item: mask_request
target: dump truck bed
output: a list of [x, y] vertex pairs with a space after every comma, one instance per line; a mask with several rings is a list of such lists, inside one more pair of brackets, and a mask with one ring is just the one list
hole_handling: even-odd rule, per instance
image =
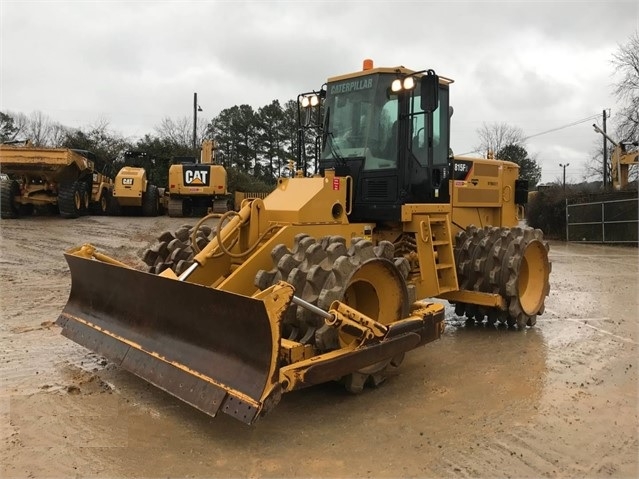
[[44, 176], [54, 178], [65, 169], [73, 165], [81, 172], [86, 170], [92, 171], [94, 166], [92, 161], [86, 158], [73, 150], [64, 148], [47, 148], [17, 147], [0, 145], [0, 172], [8, 174], [29, 174], [31, 175], [40, 173]]

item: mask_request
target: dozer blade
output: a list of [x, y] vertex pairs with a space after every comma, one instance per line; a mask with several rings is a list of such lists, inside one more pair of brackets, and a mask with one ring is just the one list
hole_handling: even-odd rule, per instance
[[280, 324], [282, 313], [289, 306], [293, 291], [292, 287], [280, 284], [266, 291], [257, 299], [150, 274], [128, 268], [65, 253], [71, 272], [72, 283], [70, 297], [56, 323], [62, 327], [62, 334], [83, 346], [102, 355], [129, 371], [213, 417], [220, 410], [248, 424], [277, 404], [281, 395], [281, 388], [278, 382], [277, 360], [280, 343]]

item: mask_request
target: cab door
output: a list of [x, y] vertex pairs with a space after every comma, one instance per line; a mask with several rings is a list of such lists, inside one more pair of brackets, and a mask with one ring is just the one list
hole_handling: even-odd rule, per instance
[[432, 112], [425, 111], [421, 108], [420, 93], [419, 88], [411, 99], [410, 110], [408, 114], [408, 135], [407, 182], [410, 186], [410, 193], [413, 201], [419, 203], [448, 203], [450, 199], [448, 188], [449, 170], [449, 121], [448, 88], [440, 85], [437, 108]]

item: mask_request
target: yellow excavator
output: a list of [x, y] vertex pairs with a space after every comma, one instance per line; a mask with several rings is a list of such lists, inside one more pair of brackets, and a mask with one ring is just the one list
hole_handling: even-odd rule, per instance
[[169, 186], [168, 213], [170, 217], [197, 216], [203, 216], [210, 212], [217, 212], [222, 213], [228, 211], [231, 200], [227, 187], [227, 173], [225, 167], [216, 163], [215, 152], [216, 148], [214, 140], [207, 139], [203, 141], [201, 150], [200, 161], [196, 163], [195, 158], [187, 157], [175, 158], [169, 169]]
[[[472, 321], [504, 324], [521, 330], [534, 325], [549, 292], [548, 246], [541, 231], [518, 226], [518, 214], [527, 197], [527, 182], [518, 179], [518, 166], [509, 162], [453, 157], [449, 147], [450, 118], [449, 91], [452, 81], [429, 70], [416, 71], [403, 67], [375, 67], [368, 59], [360, 71], [329, 78], [321, 89], [298, 95], [300, 137], [298, 165], [306, 165], [304, 139], [314, 135], [317, 163], [314, 175], [306, 174], [303, 166], [290, 177], [280, 178], [275, 189], [268, 197], [243, 200], [239, 210], [203, 217], [187, 237], [157, 244], [146, 256], [149, 272], [140, 271], [104, 254], [88, 243], [65, 253], [71, 273], [71, 294], [57, 322], [64, 335], [214, 417], [220, 410], [250, 425], [273, 408], [285, 392], [329, 381], [341, 381], [353, 393], [381, 383], [410, 350], [439, 338], [444, 330], [444, 301], [454, 302], [456, 312]], [[215, 215], [220, 219], [207, 241], [197, 235]], [[193, 256], [179, 254], [178, 243], [189, 243]]]
[[[594, 130], [602, 135], [613, 144], [614, 148], [612, 152], [611, 163], [611, 177], [613, 189], [618, 190], [622, 189], [628, 186], [629, 178], [629, 170], [630, 166], [639, 164], [639, 151], [635, 148], [639, 146], [639, 142], [618, 142], [614, 140], [605, 132], [593, 123]], [[630, 150], [634, 145], [635, 151]]]

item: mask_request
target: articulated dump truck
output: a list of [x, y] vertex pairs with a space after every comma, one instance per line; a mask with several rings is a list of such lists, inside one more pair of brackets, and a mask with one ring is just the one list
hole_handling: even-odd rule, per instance
[[[527, 182], [518, 179], [518, 165], [501, 161], [453, 157], [449, 149], [449, 90], [452, 80], [437, 76], [432, 70], [415, 71], [403, 67], [375, 68], [368, 60], [361, 71], [330, 78], [321, 89], [298, 96], [300, 128], [309, 130], [299, 140], [315, 134], [316, 174], [310, 176], [301, 170], [291, 177], [280, 178], [276, 188], [267, 198], [244, 199], [238, 211], [207, 215], [180, 239], [165, 235], [145, 255], [148, 271], [137, 270], [85, 244], [66, 252], [72, 283], [69, 299], [57, 322], [65, 336], [96, 352], [178, 398], [213, 416], [221, 411], [249, 424], [270, 411], [286, 392], [329, 381], [339, 381], [352, 393], [380, 384], [401, 363], [405, 353], [439, 338], [444, 330], [444, 299], [454, 304], [456, 313], [476, 322], [501, 323], [521, 330], [534, 325], [549, 292], [548, 246], [540, 231], [518, 226], [518, 216], [527, 197]], [[214, 216], [219, 219], [214, 229], [203, 224]]]
[[9, 219], [32, 215], [35, 208], [50, 208], [66, 218], [74, 218], [89, 213], [106, 214], [109, 199], [113, 181], [106, 173], [105, 164], [96, 158], [94, 154], [88, 151], [75, 149], [34, 147], [28, 142], [0, 144], [0, 171], [8, 176], [0, 180], [0, 214], [3, 219]]

